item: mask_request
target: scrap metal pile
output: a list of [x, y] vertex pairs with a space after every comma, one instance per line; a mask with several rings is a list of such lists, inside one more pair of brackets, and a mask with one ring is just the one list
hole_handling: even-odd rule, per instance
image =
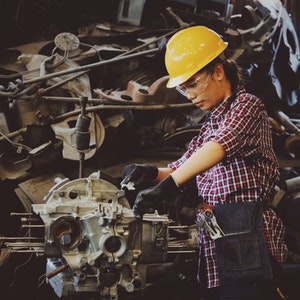
[[[154, 161], [160, 163], [178, 157], [184, 152], [189, 141], [198, 132], [205, 114], [196, 108], [173, 89], [167, 89], [165, 85], [167, 78], [164, 66], [164, 53], [167, 40], [179, 29], [194, 25], [205, 25], [217, 31], [229, 43], [228, 58], [236, 60], [240, 66], [246, 88], [261, 98], [266, 105], [273, 134], [274, 148], [281, 166], [282, 183], [278, 188], [272, 204], [286, 224], [290, 263], [300, 263], [300, 243], [294, 242], [300, 239], [299, 217], [300, 185], [300, 49], [298, 36], [288, 13], [280, 1], [253, 0], [253, 5], [246, 5], [241, 13], [233, 14], [232, 4], [227, 0], [205, 1], [168, 1], [153, 8], [153, 1], [120, 1], [116, 23], [100, 22], [81, 26], [76, 33], [59, 32], [54, 39], [20, 45], [1, 50], [0, 73], [0, 146], [1, 154], [0, 175], [3, 188], [8, 181], [25, 211], [15, 214], [21, 217], [22, 228], [29, 228], [23, 236], [8, 237], [5, 224], [0, 229], [4, 236], [1, 240], [2, 253], [33, 253], [46, 259], [46, 270], [40, 281], [49, 283], [58, 298], [92, 293], [104, 299], [117, 299], [129, 294], [142, 293], [149, 285], [155, 283], [156, 275], [178, 266], [178, 262], [197, 260], [196, 230], [192, 213], [199, 203], [194, 198], [193, 191], [179, 202], [177, 209], [166, 206], [166, 214], [149, 214], [141, 221], [134, 218], [131, 211], [132, 199], [119, 186], [122, 167], [131, 160]], [[109, 169], [112, 173], [101, 172]]]

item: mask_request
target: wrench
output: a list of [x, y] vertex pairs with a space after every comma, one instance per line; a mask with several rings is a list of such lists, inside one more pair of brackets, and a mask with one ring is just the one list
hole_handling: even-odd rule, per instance
[[199, 215], [199, 218], [197, 222], [199, 227], [203, 227], [209, 234], [212, 239], [216, 239], [220, 237], [224, 234], [223, 231], [218, 231], [220, 230], [211, 227], [206, 220], [206, 217], [203, 215]]
[[215, 230], [219, 232], [221, 236], [225, 236], [225, 234], [217, 222], [215, 215], [214, 215], [212, 210], [211, 209], [207, 209], [204, 211], [204, 215], [205, 215], [207, 219], [210, 219], [212, 226]]

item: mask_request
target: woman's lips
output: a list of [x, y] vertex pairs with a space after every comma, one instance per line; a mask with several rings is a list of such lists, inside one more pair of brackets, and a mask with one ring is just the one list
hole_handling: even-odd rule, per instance
[[198, 107], [202, 107], [204, 104], [204, 102], [202, 101], [198, 101], [200, 102], [193, 103]]

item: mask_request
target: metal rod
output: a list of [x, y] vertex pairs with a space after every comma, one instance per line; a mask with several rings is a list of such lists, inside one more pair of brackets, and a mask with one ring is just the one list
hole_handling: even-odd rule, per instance
[[190, 227], [186, 225], [180, 225], [174, 226], [176, 225], [172, 226], [173, 225], [169, 226], [169, 228], [174, 229], [185, 229]]
[[40, 243], [36, 242], [37, 243], [27, 242], [9, 242], [4, 244], [6, 245], [6, 246], [15, 248], [18, 247], [18, 248], [20, 247], [24, 248], [29, 247], [44, 247], [44, 243]]
[[55, 276], [65, 270], [68, 266], [68, 264], [64, 264], [60, 266], [50, 272], [46, 274], [46, 278], [50, 279], [51, 278]]
[[[195, 104], [191, 103], [183, 103], [179, 104], [172, 104], [152, 105], [121, 105], [100, 105], [89, 107], [86, 108], [86, 112], [94, 112], [102, 110], [110, 109], [114, 110], [118, 109], [122, 110], [126, 109], [131, 110], [129, 109], [136, 110], [160, 110], [168, 108], [184, 108], [191, 107]], [[54, 123], [65, 119], [72, 116], [80, 114], [80, 110], [77, 109], [53, 118], [51, 121]]]
[[84, 172], [84, 166], [85, 154], [82, 152], [80, 152], [79, 155], [80, 156], [79, 161], [79, 178], [83, 178]]
[[177, 251], [167, 251], [168, 254], [185, 253], [194, 253], [197, 251], [195, 250], [179, 250]]
[[23, 217], [21, 219], [22, 222], [40, 222], [41, 220], [37, 218], [29, 218], [25, 217], [27, 218]]
[[[31, 216], [34, 214], [32, 213], [23, 213], [11, 212], [10, 215], [13, 216]], [[26, 132], [24, 131], [25, 127], [23, 130], [18, 130], [17, 133]]]
[[121, 54], [118, 56], [123, 56], [128, 54], [129, 53], [136, 51], [143, 48], [147, 45], [153, 44], [153, 43], [163, 39], [167, 37], [172, 35], [181, 29], [182, 28], [178, 28], [174, 30], [162, 35], [155, 38], [144, 44], [138, 46], [132, 49], [127, 51], [127, 52]]
[[41, 95], [45, 94], [51, 90], [61, 86], [67, 83], [68, 82], [73, 80], [87, 73], [88, 71], [89, 70], [81, 72], [63, 80], [62, 81], [52, 85], [46, 88], [44, 88], [40, 89], [39, 94]]
[[[115, 105], [109, 104], [99, 105], [91, 107], [87, 107], [86, 110], [88, 112], [95, 112], [99, 110], [112, 109], [125, 110], [129, 109], [134, 110], [162, 110], [168, 108], [175, 108], [173, 109], [193, 107], [195, 105], [192, 103], [166, 104], [158, 105], [144, 105], [138, 103], [134, 105], [130, 104], [124, 104], [122, 105]], [[74, 116], [80, 114], [81, 110], [77, 109], [66, 113], [56, 117], [52, 118], [51, 123], [59, 122], [69, 117]], [[18, 130], [10, 133], [9, 133], [4, 136], [0, 137], [0, 141], [5, 140], [5, 137], [13, 138], [27, 131], [27, 128], [22, 128]], [[43, 99], [53, 101], [65, 100], [68, 101], [79, 101], [79, 98], [57, 97], [52, 97], [48, 96], [46, 97], [42, 96]], [[11, 213], [11, 215], [34, 215], [29, 213], [19, 214], [15, 213]], [[299, 159], [295, 166], [300, 166], [300, 161]], [[102, 100], [96, 99], [90, 99], [93, 101], [100, 101]]]
[[22, 228], [43, 228], [46, 226], [44, 225], [22, 225]]
[[44, 238], [40, 237], [0, 237], [0, 241], [3, 240], [44, 240]]
[[152, 49], [143, 51], [131, 54], [129, 54], [125, 56], [119, 56], [114, 58], [83, 66], [78, 67], [73, 69], [69, 69], [49, 74], [43, 76], [37, 77], [23, 81], [23, 84], [28, 84], [45, 80], [56, 77], [62, 76], [64, 75], [91, 69], [97, 67], [107, 64], [118, 62], [124, 60], [129, 59], [140, 56], [147, 55], [155, 53], [159, 51], [159, 48], [154, 48]]
[[15, 249], [11, 249], [10, 252], [13, 253], [44, 253], [44, 250], [25, 250]]
[[[132, 104], [132, 102], [124, 100], [113, 99], [97, 98], [89, 98], [88, 100], [88, 104], [112, 104], [114, 103], [128, 105]], [[71, 97], [51, 96], [42, 96], [42, 99], [48, 101], [52, 101], [64, 102], [69, 103], [67, 102], [73, 103], [77, 103], [81, 100], [79, 98], [75, 97]], [[135, 103], [138, 105], [138, 104], [142, 105], [142, 103], [137, 103], [139, 102]], [[20, 100], [24, 99], [21, 96]]]

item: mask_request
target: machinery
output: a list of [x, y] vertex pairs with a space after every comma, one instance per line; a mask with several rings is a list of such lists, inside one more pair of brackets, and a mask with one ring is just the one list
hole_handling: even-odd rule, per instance
[[[46, 260], [36, 288], [46, 285], [51, 287], [56, 298], [75, 299], [141, 299], [161, 281], [168, 296], [174, 291], [173, 299], [198, 299], [187, 293], [192, 290], [197, 296], [200, 292], [187, 284], [196, 278], [197, 254], [197, 229], [193, 221], [193, 213], [199, 203], [192, 192], [176, 202], [176, 207], [166, 205], [163, 212], [145, 215], [142, 221], [135, 219], [131, 211], [132, 199], [119, 185], [120, 172], [125, 163], [136, 161], [152, 161], [162, 165], [182, 154], [191, 138], [198, 132], [205, 113], [195, 107], [173, 89], [166, 89], [166, 73], [163, 60], [166, 41], [179, 29], [198, 24], [210, 27], [220, 34], [229, 43], [228, 58], [238, 60], [246, 88], [260, 97], [266, 105], [273, 133], [274, 147], [281, 166], [283, 184], [278, 189], [272, 205], [280, 213], [288, 228], [287, 237], [295, 241], [299, 235], [297, 206], [299, 198], [300, 150], [299, 81], [300, 49], [296, 31], [286, 10], [280, 1], [254, 0], [252, 5], [245, 5], [240, 13], [234, 15], [231, 0], [197, 0], [137, 1], [111, 1], [110, 12], [115, 12], [116, 23], [101, 21], [68, 31], [62, 29], [48, 40], [9, 47], [0, 51], [0, 189], [7, 191], [1, 195], [3, 206], [0, 211], [0, 242], [1, 254], [31, 255]], [[47, 13], [32, 1], [21, 1], [24, 8], [33, 6], [35, 13], [29, 17], [43, 19]], [[58, 8], [55, 12], [75, 19], [76, 15], [69, 14], [68, 1], [53, 1]], [[167, 278], [186, 282], [185, 295], [180, 298], [174, 282], [167, 288]], [[291, 243], [290, 262], [299, 263], [299, 246]], [[19, 25], [26, 21], [26, 9], [18, 9]], [[79, 13], [81, 4], [71, 2], [72, 7]], [[4, 284], [0, 292], [0, 299], [8, 300], [1, 293], [9, 286]], [[16, 220], [11, 218], [20, 217], [21, 235]], [[6, 262], [4, 258], [0, 264], [0, 276], [3, 267]], [[106, 12], [103, 8], [100, 13], [105, 16]], [[83, 3], [86, 9], [90, 3]]]
[[[47, 196], [46, 204], [33, 205], [33, 211], [39, 215], [45, 224], [45, 255], [47, 259], [47, 274], [52, 273], [63, 268], [63, 270], [48, 280], [59, 297], [65, 296], [77, 292], [100, 292], [104, 295], [110, 294], [111, 299], [117, 299], [117, 287], [121, 286], [128, 291], [133, 291], [135, 286], [141, 286], [141, 278], [136, 269], [137, 259], [141, 253], [141, 245], [136, 245], [141, 239], [136, 239], [135, 233], [140, 231], [130, 212], [128, 205], [123, 206], [121, 203], [125, 201], [124, 192], [118, 190], [116, 186], [109, 182], [99, 178], [91, 177], [72, 181], [64, 180], [56, 184]], [[128, 247], [129, 240], [132, 246]]]
[[[143, 220], [138, 220], [134, 217], [124, 191], [119, 189], [109, 175], [96, 172], [87, 177], [74, 180], [56, 178], [54, 185], [44, 199], [45, 204], [32, 204], [32, 212], [27, 215], [29, 234], [22, 240], [16, 239], [5, 244], [14, 252], [30, 251], [46, 258], [46, 273], [40, 279], [40, 285], [44, 280], [52, 287], [58, 297], [73, 297], [80, 295], [94, 295], [95, 299], [119, 299], [119, 294], [141, 293], [151, 283], [148, 278], [154, 278], [165, 269], [171, 269], [174, 264], [172, 256], [182, 254], [194, 255], [197, 251], [197, 226], [178, 226], [166, 215], [161, 215], [157, 213], [144, 215]], [[36, 226], [43, 228], [44, 236], [31, 236], [35, 231]], [[180, 232], [181, 239], [176, 238], [176, 232]], [[40, 222], [32, 221], [38, 218]]]

